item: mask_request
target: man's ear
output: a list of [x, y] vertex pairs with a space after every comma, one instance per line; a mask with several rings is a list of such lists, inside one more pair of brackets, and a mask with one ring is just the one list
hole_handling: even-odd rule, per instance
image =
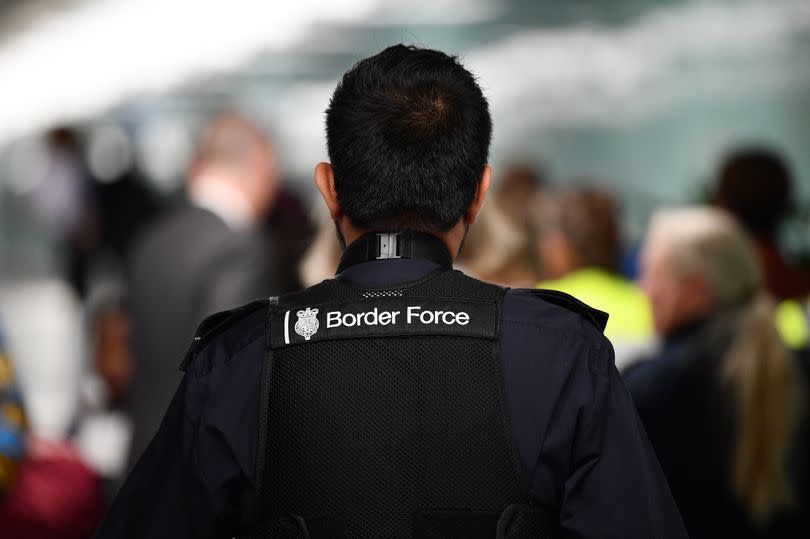
[[466, 210], [464, 216], [464, 222], [469, 225], [474, 223], [481, 209], [490, 186], [491, 178], [491, 168], [489, 164], [486, 164], [483, 169], [480, 181], [479, 180], [473, 200]]
[[696, 312], [702, 314], [709, 311], [712, 307], [714, 300], [708, 280], [704, 275], [694, 274], [686, 278], [688, 294], [684, 294], [691, 299], [691, 308]]
[[325, 162], [321, 162], [316, 166], [314, 176], [316, 186], [328, 208], [332, 219], [336, 221], [340, 220], [343, 216], [338, 200], [337, 194], [335, 188], [335, 184], [333, 170], [331, 164]]

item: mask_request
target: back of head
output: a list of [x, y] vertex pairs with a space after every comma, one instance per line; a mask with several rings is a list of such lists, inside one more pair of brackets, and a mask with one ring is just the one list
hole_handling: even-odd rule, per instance
[[239, 191], [260, 217], [271, 208], [278, 186], [278, 182], [275, 159], [269, 140], [257, 125], [239, 114], [229, 112], [220, 114], [213, 118], [205, 128], [200, 136], [195, 154], [192, 160], [188, 177], [189, 185], [194, 190], [200, 183], [226, 185], [229, 191]]
[[488, 156], [492, 126], [487, 102], [473, 76], [455, 58], [438, 51], [396, 44], [357, 64], [345, 74], [334, 93], [326, 113], [327, 146], [334, 173], [335, 188], [342, 210], [355, 226], [362, 229], [409, 228], [427, 231], [447, 231], [459, 221], [472, 201]]
[[713, 204], [724, 208], [737, 217], [749, 232], [756, 235], [773, 235], [790, 208], [792, 201], [792, 183], [790, 171], [781, 157], [773, 151], [763, 148], [744, 148], [736, 151], [727, 157], [720, 169], [718, 176], [718, 183], [713, 198]]
[[771, 303], [763, 288], [755, 251], [741, 227], [724, 211], [710, 208], [662, 209], [653, 217], [647, 242], [667, 251], [669, 261], [677, 273], [701, 275], [712, 300], [715, 320], [732, 328], [731, 342], [720, 362], [721, 381], [729, 385], [735, 400], [733, 460], [730, 472], [732, 487], [755, 524], [765, 524], [774, 513], [791, 505], [793, 498], [787, 473], [786, 460], [796, 425], [800, 389], [793, 359], [785, 348], [775, 327]]
[[741, 305], [762, 291], [761, 273], [756, 255], [747, 237], [730, 215], [723, 211], [709, 208], [695, 207], [691, 208], [671, 208], [657, 211], [652, 218], [646, 243], [666, 250], [670, 262], [680, 274], [698, 274], [706, 281], [706, 285], [716, 309], [722, 310]]
[[556, 197], [544, 198], [537, 217], [540, 239], [542, 243], [544, 233], [555, 232], [565, 238], [569, 249], [572, 250], [576, 268], [585, 267], [596, 267], [615, 272], [619, 259], [620, 237], [616, 203], [610, 194], [595, 187], [578, 187], [567, 191]]
[[235, 113], [223, 113], [213, 118], [204, 129], [200, 137], [192, 162], [192, 172], [191, 176], [210, 167], [219, 167], [233, 169], [239, 169], [248, 166], [253, 153], [265, 151], [269, 152], [269, 145], [266, 138], [258, 128], [249, 120]]
[[65, 126], [60, 126], [49, 131], [46, 135], [47, 144], [53, 149], [72, 150], [77, 150], [80, 146], [80, 142], [78, 134], [71, 127]]

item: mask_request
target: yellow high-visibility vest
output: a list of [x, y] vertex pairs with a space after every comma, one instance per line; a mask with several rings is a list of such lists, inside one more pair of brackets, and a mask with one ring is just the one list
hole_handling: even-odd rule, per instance
[[648, 300], [640, 288], [631, 281], [618, 275], [599, 268], [584, 268], [574, 271], [559, 279], [544, 281], [537, 284], [537, 288], [556, 290], [570, 294], [590, 306], [608, 313], [610, 317], [604, 334], [612, 341], [643, 341], [651, 339], [653, 335], [653, 328], [651, 312]]
[[802, 301], [794, 300], [785, 300], [778, 304], [775, 310], [775, 320], [777, 328], [785, 344], [790, 348], [796, 350], [807, 346], [809, 333], [808, 328], [808, 324], [810, 320], [808, 316], [810, 305], [807, 300]]

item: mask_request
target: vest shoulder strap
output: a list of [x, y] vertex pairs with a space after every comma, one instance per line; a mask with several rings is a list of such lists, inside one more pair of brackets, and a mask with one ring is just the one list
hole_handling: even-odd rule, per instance
[[533, 295], [557, 306], [565, 308], [578, 314], [584, 318], [603, 333], [608, 321], [609, 314], [605, 312], [591, 307], [580, 300], [564, 292], [544, 289], [528, 289]]
[[196, 331], [193, 340], [186, 353], [180, 365], [180, 370], [185, 372], [196, 354], [214, 337], [221, 334], [228, 328], [248, 315], [260, 309], [266, 309], [268, 306], [277, 302], [277, 297], [258, 299], [237, 308], [216, 313], [208, 316], [201, 322]]

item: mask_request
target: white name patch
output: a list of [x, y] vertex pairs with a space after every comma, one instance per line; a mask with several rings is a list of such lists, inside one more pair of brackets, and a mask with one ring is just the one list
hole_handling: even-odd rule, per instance
[[341, 303], [328, 303], [284, 306], [274, 312], [271, 324], [271, 346], [277, 347], [331, 339], [341, 339], [417, 335], [439, 335], [492, 338], [497, 334], [498, 322], [496, 302], [489, 303], [437, 298], [380, 298], [375, 300]]
[[344, 313], [340, 311], [329, 311], [326, 315], [327, 328], [369, 326], [383, 326], [397, 324], [400, 319], [407, 324], [422, 324], [467, 325], [470, 320], [469, 313], [463, 311], [439, 310], [429, 310], [417, 305], [418, 306], [408, 306], [404, 315], [400, 310], [389, 311], [376, 308], [361, 313]]

